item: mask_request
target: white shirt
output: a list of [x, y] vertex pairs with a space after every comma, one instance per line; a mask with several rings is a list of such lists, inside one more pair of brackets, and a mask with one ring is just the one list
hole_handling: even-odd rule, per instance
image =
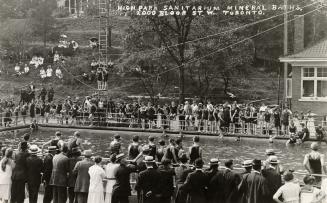
[[52, 77], [53, 68], [52, 70], [52, 68], [48, 68], [46, 72], [47, 76], [48, 77]]
[[25, 73], [29, 72], [29, 68], [30, 67], [26, 66], [24, 68]]
[[62, 73], [60, 69], [58, 68], [57, 67], [55, 74], [56, 72], [56, 76], [59, 78], [62, 78]]
[[15, 69], [16, 72], [19, 72], [20, 70], [20, 66], [16, 65], [14, 69]]
[[59, 54], [54, 54], [54, 62], [58, 61], [59, 59]]
[[292, 203], [298, 203], [299, 201], [299, 197], [301, 189], [299, 184], [292, 182], [285, 182], [285, 184], [279, 188], [275, 194], [274, 193], [274, 198], [282, 196], [284, 200], [283, 202]]
[[41, 68], [40, 73], [41, 78], [42, 78], [46, 77], [46, 73], [44, 69], [42, 69]]

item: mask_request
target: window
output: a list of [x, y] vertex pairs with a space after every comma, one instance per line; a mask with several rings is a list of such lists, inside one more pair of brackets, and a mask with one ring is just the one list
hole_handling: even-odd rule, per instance
[[317, 77], [327, 77], [327, 68], [317, 68]]
[[312, 80], [307, 80], [303, 81], [303, 92], [302, 96], [305, 97], [314, 97], [314, 81]]
[[319, 80], [317, 82], [317, 97], [327, 97], [327, 80], [323, 81]]
[[327, 100], [327, 67], [320, 67], [318, 68], [312, 67], [308, 68], [302, 68], [302, 90], [301, 88], [302, 94], [302, 99], [308, 99], [313, 100], [311, 99], [320, 100]]
[[315, 68], [303, 68], [303, 77], [314, 77]]

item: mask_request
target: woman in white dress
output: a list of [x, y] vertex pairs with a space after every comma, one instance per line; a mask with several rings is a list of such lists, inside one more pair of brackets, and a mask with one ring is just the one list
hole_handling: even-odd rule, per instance
[[114, 162], [116, 162], [116, 156], [114, 153], [110, 158], [110, 163], [107, 164], [105, 168], [105, 170], [107, 181], [105, 192], [106, 194], [105, 199], [105, 203], [111, 203], [112, 194], [113, 188], [113, 186], [116, 182], [114, 174], [116, 170], [119, 166], [119, 164]]
[[13, 150], [9, 148], [6, 150], [4, 158], [0, 161], [0, 200], [5, 203], [8, 203], [10, 200], [11, 188], [12, 180], [11, 182], [12, 171], [14, 167], [14, 162], [12, 158], [13, 154]]
[[104, 194], [103, 179], [104, 179], [106, 175], [104, 170], [100, 165], [102, 158], [100, 157], [96, 157], [95, 160], [95, 165], [91, 166], [89, 169], [90, 181], [88, 198], [87, 203], [104, 203]]

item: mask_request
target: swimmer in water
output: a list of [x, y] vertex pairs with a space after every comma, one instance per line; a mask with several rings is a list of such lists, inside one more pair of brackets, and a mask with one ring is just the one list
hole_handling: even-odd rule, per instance
[[290, 136], [289, 140], [286, 142], [286, 146], [290, 145], [301, 144], [300, 140], [299, 140], [298, 136], [297, 136], [293, 133], [291, 133]]

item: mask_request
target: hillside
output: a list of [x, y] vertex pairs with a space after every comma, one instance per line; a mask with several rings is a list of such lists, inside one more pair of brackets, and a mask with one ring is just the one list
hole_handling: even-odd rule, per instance
[[[57, 96], [64, 97], [68, 95], [81, 97], [91, 94], [95, 91], [96, 84], [86, 81], [78, 82], [70, 73], [64, 72], [65, 81], [63, 82], [53, 79], [43, 82], [39, 76], [39, 70], [32, 70], [28, 76], [17, 77], [13, 75], [14, 64], [4, 64], [7, 73], [0, 76], [0, 94], [1, 98], [13, 96], [17, 101], [19, 94], [19, 88], [33, 81], [39, 89], [43, 85], [48, 86], [52, 85], [55, 89]], [[96, 50], [92, 52], [88, 46], [88, 39], [91, 37], [97, 37], [98, 33], [98, 19], [94, 18], [83, 18], [79, 19], [69, 18], [60, 18], [59, 21], [65, 25], [66, 29], [63, 33], [67, 35], [70, 40], [76, 40], [82, 49], [74, 56], [68, 59], [71, 65], [70, 70], [77, 79], [81, 80], [80, 75], [84, 72], [90, 72], [90, 67], [89, 65], [94, 57]], [[269, 101], [276, 102], [278, 89], [277, 70], [268, 71], [263, 68], [258, 69], [253, 67], [247, 77], [239, 76], [231, 79], [229, 91], [233, 93], [242, 100], [256, 100], [269, 98]], [[124, 77], [113, 72], [110, 74], [108, 95], [112, 98], [125, 98], [129, 95], [145, 95], [146, 93], [141, 81], [136, 78]], [[110, 51], [112, 61], [120, 57], [119, 53], [122, 53], [125, 30], [128, 28], [129, 22], [128, 17], [115, 17], [111, 19], [112, 29], [112, 43], [113, 47]], [[223, 94], [223, 86], [210, 93], [210, 97], [214, 100], [220, 101]], [[164, 96], [173, 96], [177, 94], [174, 88], [178, 83], [172, 84], [167, 86]], [[189, 81], [186, 81], [186, 90], [185, 88], [186, 97], [192, 97], [191, 92], [194, 92]], [[39, 46], [43, 43], [39, 39], [35, 38], [28, 45], [32, 47]], [[222, 83], [222, 79], [217, 78], [215, 82]], [[15, 20], [21, 23], [25, 23], [24, 20]], [[55, 44], [48, 44], [52, 46]]]

